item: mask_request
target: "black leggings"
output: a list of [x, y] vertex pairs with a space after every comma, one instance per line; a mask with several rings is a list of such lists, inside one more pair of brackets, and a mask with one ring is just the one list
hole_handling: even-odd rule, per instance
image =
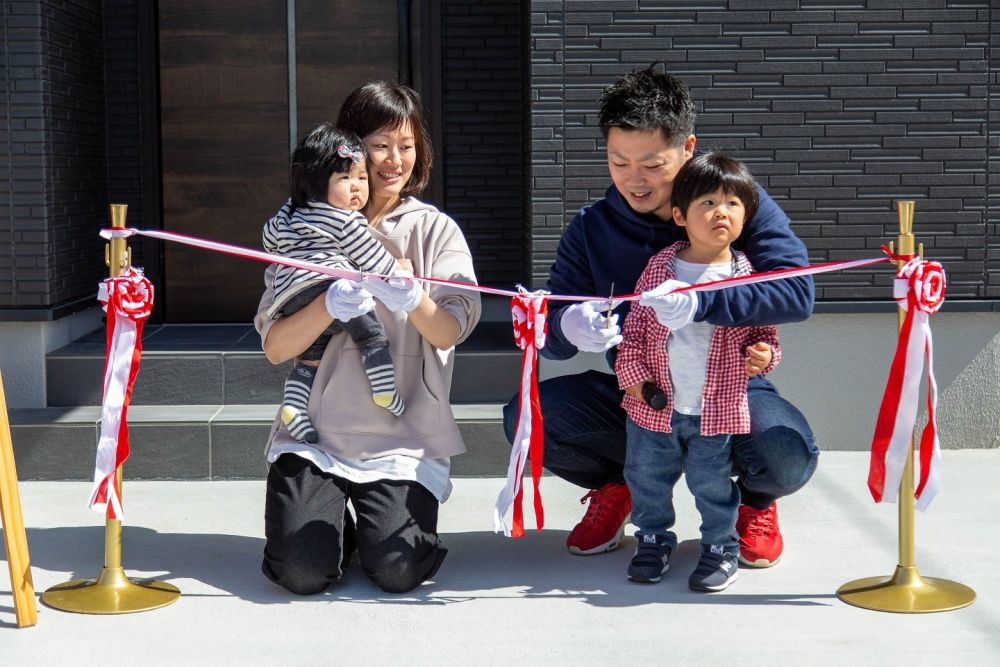
[[[293, 454], [283, 454], [271, 465], [267, 480], [265, 515], [265, 548], [261, 571], [272, 581], [299, 595], [318, 594], [339, 578], [354, 549], [358, 550], [362, 568], [366, 575], [388, 593], [408, 592], [434, 575], [448, 551], [440, 545], [437, 533], [438, 501], [425, 487], [414, 481], [384, 480], [368, 483], [355, 483], [323, 472], [306, 460]], [[346, 507], [349, 499], [357, 516], [356, 525]]]

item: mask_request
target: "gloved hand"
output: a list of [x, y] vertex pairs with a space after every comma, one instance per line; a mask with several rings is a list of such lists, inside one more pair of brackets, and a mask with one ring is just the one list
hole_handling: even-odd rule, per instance
[[603, 352], [621, 343], [622, 339], [618, 325], [618, 314], [611, 315], [610, 320], [596, 310], [592, 302], [579, 302], [565, 308], [560, 321], [562, 332], [566, 339], [581, 351], [588, 352]]
[[408, 312], [414, 310], [420, 303], [424, 293], [418, 281], [412, 279], [413, 273], [399, 268], [388, 281], [370, 275], [362, 279], [362, 286], [378, 299], [391, 311], [401, 311]]
[[331, 284], [325, 293], [325, 306], [332, 317], [341, 322], [345, 322], [371, 311], [375, 305], [371, 293], [361, 287], [357, 282], [344, 279], [338, 279]]
[[673, 330], [678, 330], [692, 322], [698, 306], [697, 292], [693, 290], [670, 293], [680, 288], [689, 287], [688, 283], [670, 279], [665, 281], [651, 290], [641, 293], [639, 304], [653, 309], [659, 322]]

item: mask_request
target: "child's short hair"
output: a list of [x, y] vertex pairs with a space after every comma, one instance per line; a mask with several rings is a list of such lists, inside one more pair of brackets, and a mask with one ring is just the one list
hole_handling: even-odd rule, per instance
[[289, 180], [290, 197], [294, 208], [305, 207], [310, 200], [315, 201], [326, 202], [329, 180], [334, 173], [349, 172], [353, 163], [363, 161], [368, 155], [363, 143], [355, 133], [324, 122], [313, 129], [295, 148], [291, 157]]
[[756, 184], [747, 167], [741, 162], [717, 152], [702, 152], [696, 154], [685, 163], [675, 178], [672, 190], [672, 206], [679, 208], [685, 215], [692, 201], [703, 195], [714, 191], [721, 187], [724, 193], [736, 195], [742, 200], [745, 210], [745, 223], [749, 222], [755, 214], [759, 205], [759, 201]]

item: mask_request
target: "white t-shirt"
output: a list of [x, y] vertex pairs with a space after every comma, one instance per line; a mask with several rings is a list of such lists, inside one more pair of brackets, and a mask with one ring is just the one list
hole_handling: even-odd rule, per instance
[[[705, 322], [692, 322], [678, 331], [671, 331], [667, 344], [670, 377], [673, 390], [673, 410], [688, 415], [700, 415], [702, 411], [702, 397], [707, 365], [707, 358], [716, 325]], [[703, 264], [687, 262], [675, 257], [675, 279], [691, 284], [704, 283], [735, 276], [733, 261], [715, 264]]]
[[364, 483], [386, 480], [414, 481], [425, 487], [440, 503], [444, 503], [449, 497], [453, 487], [450, 477], [450, 458], [432, 459], [423, 459], [402, 455], [390, 455], [364, 460], [341, 458], [320, 450], [302, 442], [275, 444], [269, 449], [267, 459], [271, 464], [282, 454], [291, 453], [307, 460], [324, 472], [357, 483]]

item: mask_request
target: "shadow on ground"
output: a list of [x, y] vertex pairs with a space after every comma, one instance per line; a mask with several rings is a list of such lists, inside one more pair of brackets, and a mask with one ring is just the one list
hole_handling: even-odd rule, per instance
[[[566, 531], [546, 530], [515, 541], [484, 531], [442, 534], [442, 542], [450, 551], [436, 579], [403, 596], [382, 592], [363, 575], [355, 558], [340, 583], [315, 596], [297, 597], [270, 583], [259, 571], [264, 542], [262, 538], [220, 534], [161, 533], [144, 527], [123, 527], [123, 563], [129, 577], [165, 579], [179, 586], [187, 597], [230, 596], [261, 604], [280, 604], [298, 601], [443, 605], [490, 599], [575, 599], [598, 607], [625, 607], [648, 604], [688, 604], [826, 606], [836, 597], [826, 592], [809, 595], [739, 594], [740, 582], [722, 594], [693, 593], [686, 588], [687, 577], [697, 561], [698, 545], [693, 539], [682, 543], [672, 559], [670, 571], [658, 585], [644, 585], [626, 581], [625, 573], [635, 542], [628, 537], [623, 548], [610, 554], [588, 557], [573, 556], [565, 550]], [[103, 561], [104, 530], [103, 526], [27, 529], [34, 569], [71, 573], [68, 579], [97, 577]], [[185, 591], [184, 578], [204, 583]]]

